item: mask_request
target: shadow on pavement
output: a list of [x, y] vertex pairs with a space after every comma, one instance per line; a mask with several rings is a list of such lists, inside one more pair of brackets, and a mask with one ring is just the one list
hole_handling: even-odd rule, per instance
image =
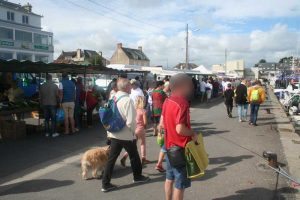
[[196, 131], [200, 131], [203, 135], [204, 136], [209, 136], [213, 134], [220, 134], [228, 132], [231, 132], [227, 130], [220, 131], [214, 130], [202, 130], [201, 127], [199, 129], [195, 129]]
[[261, 199], [280, 200], [291, 199], [289, 196], [295, 193], [295, 189], [289, 188], [282, 188], [276, 191], [267, 189], [265, 188], [250, 188], [252, 189], [248, 189], [236, 191], [236, 194], [225, 197], [218, 198], [212, 199], [215, 200], [256, 200]]
[[253, 157], [252, 155], [243, 155], [234, 157], [230, 156], [220, 157], [213, 158], [209, 158], [209, 165], [221, 165], [212, 169], [209, 169], [205, 171], [205, 176], [199, 179], [198, 181], [204, 181], [213, 178], [217, 176], [219, 172], [225, 171], [227, 166], [233, 165], [246, 159], [249, 159]]
[[66, 186], [71, 185], [75, 182], [71, 180], [64, 180], [58, 181], [60, 180], [44, 179], [36, 179], [38, 180], [33, 180], [25, 181], [20, 183], [16, 183], [8, 185], [2, 186], [0, 188], [0, 196], [3, 196], [13, 194], [28, 193], [35, 192], [39, 192], [55, 188], [62, 187]]
[[128, 189], [134, 187], [141, 186], [139, 185], [152, 184], [158, 182], [163, 183], [165, 180], [165, 174], [161, 173], [163, 174], [159, 174], [159, 176], [155, 177], [156, 178], [151, 177], [150, 181], [145, 183], [132, 183], [132, 182], [126, 185], [122, 185], [117, 187], [118, 188], [113, 191], [111, 192], [118, 192], [120, 190]]
[[194, 100], [191, 107], [193, 108], [197, 108], [208, 109], [217, 105], [224, 102], [223, 99], [224, 98], [219, 97], [212, 99], [210, 102], [206, 103], [207, 102], [202, 103], [198, 103], [197, 100]]
[[22, 140], [10, 141], [2, 141], [0, 144], [1, 160], [6, 162], [0, 162], [0, 184], [15, 178], [15, 173], [17, 173], [17, 178], [23, 175], [44, 167], [63, 159], [84, 152], [91, 147], [100, 146], [105, 145], [106, 135], [104, 129], [100, 125], [89, 129], [85, 129], [71, 136], [60, 136], [56, 138], [47, 138], [41, 135], [32, 135]]

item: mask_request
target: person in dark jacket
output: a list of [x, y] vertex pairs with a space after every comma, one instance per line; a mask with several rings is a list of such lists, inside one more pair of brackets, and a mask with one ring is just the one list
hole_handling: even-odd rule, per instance
[[227, 87], [224, 93], [225, 103], [227, 111], [228, 117], [231, 118], [232, 118], [233, 101], [234, 96], [234, 92], [232, 88], [230, 83], [226, 85], [228, 86]]
[[235, 93], [236, 98], [235, 98], [238, 109], [239, 122], [247, 121], [246, 120], [246, 115], [248, 107], [247, 95], [247, 91], [246, 80], [243, 80], [237, 87]]

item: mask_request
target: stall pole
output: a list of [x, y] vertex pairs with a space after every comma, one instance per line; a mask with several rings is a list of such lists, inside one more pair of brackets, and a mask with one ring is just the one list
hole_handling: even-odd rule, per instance
[[[40, 127], [40, 110], [41, 106], [40, 97], [39, 95], [39, 102], [38, 117], [38, 127]], [[38, 91], [40, 95], [40, 89], [41, 83], [40, 85], [41, 77], [41, 71], [39, 74], [38, 87]]]

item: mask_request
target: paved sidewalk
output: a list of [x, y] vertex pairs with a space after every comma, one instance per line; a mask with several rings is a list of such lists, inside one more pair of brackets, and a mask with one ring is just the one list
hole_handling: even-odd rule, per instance
[[[152, 179], [148, 184], [132, 184], [131, 167], [122, 168], [118, 161], [115, 168], [112, 183], [119, 185], [118, 190], [105, 194], [100, 191], [101, 185], [100, 180], [82, 181], [80, 175], [80, 157], [85, 150], [93, 146], [104, 145], [105, 140], [103, 130], [98, 126], [73, 136], [57, 138], [50, 140], [40, 137], [29, 138], [16, 142], [0, 143], [1, 158], [0, 169], [0, 200], [34, 200], [67, 199], [78, 200], [111, 199], [115, 200], [122, 199], [164, 199], [163, 188], [164, 174], [158, 173], [154, 168], [158, 157], [159, 149], [155, 139], [148, 131], [147, 144], [148, 159], [153, 162], [144, 168], [143, 172]], [[259, 114], [258, 127], [253, 127], [245, 123], [239, 123], [234, 110], [234, 119], [229, 119], [226, 115], [226, 110], [221, 98], [213, 103], [207, 104], [195, 105], [191, 110], [192, 125], [194, 129], [202, 132], [207, 150], [209, 154], [210, 163], [205, 176], [192, 182], [192, 187], [186, 190], [185, 199], [204, 200], [218, 199], [233, 200], [248, 200], [295, 199], [295, 190], [289, 188], [286, 179], [280, 177], [276, 180], [276, 174], [266, 166], [266, 163], [260, 156], [264, 150], [270, 150], [278, 154], [278, 159], [282, 164], [287, 164], [283, 151], [278, 132], [274, 128], [274, 114], [267, 114], [263, 108]]]
[[[275, 116], [274, 120], [275, 122], [273, 126], [279, 133], [281, 142], [283, 147], [284, 154], [286, 158], [288, 164], [288, 168], [290, 173], [293, 178], [295, 178], [300, 181], [300, 137], [296, 132], [295, 134], [294, 128], [289, 118], [284, 111], [281, 106], [271, 89], [269, 89], [270, 104], [269, 105], [271, 109], [271, 111], [274, 115]], [[296, 195], [296, 199], [300, 199], [300, 195], [299, 192]], [[300, 190], [300, 185], [296, 189]]]

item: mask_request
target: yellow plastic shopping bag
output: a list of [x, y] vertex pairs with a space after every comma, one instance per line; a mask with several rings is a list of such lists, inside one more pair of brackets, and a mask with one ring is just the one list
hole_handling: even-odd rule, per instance
[[202, 135], [201, 132], [198, 136], [197, 142], [192, 141], [188, 142], [185, 148], [186, 163], [188, 178], [195, 178], [203, 176], [205, 174], [205, 170], [207, 167], [209, 163], [208, 155], [205, 149]]

